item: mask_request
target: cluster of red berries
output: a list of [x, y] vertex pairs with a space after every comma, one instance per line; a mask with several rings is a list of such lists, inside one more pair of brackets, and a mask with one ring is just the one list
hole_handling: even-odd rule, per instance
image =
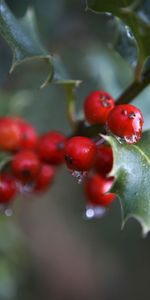
[[[113, 163], [113, 156], [111, 147], [104, 144], [99, 145], [90, 139], [88, 138], [76, 136], [67, 141], [65, 148], [65, 157], [66, 163], [69, 169], [74, 171], [76, 176], [78, 170], [85, 175], [85, 171], [92, 171], [92, 175], [88, 176], [85, 180], [84, 188], [88, 203], [97, 206], [103, 206], [105, 207], [111, 204], [115, 198], [114, 194], [109, 192], [113, 184], [114, 178], [109, 176]], [[105, 125], [107, 131], [115, 136], [121, 142], [125, 142], [129, 144], [137, 143], [140, 139], [142, 134], [142, 126], [144, 122], [141, 111], [136, 107], [130, 104], [116, 105], [114, 100], [111, 95], [103, 91], [94, 91], [85, 99], [84, 106], [84, 111], [85, 119], [89, 124], [94, 125], [94, 124]]]
[[[96, 206], [107, 206], [114, 201], [115, 195], [109, 191], [113, 184], [114, 178], [109, 176], [113, 163], [113, 156], [111, 147], [103, 143], [96, 142], [89, 138], [81, 136], [75, 136], [71, 138], [67, 138], [62, 134], [56, 131], [51, 131], [38, 137], [36, 130], [28, 123], [19, 118], [11, 118], [5, 117], [0, 119], [0, 150], [11, 154], [9, 158], [1, 167], [0, 180], [0, 203], [6, 205], [12, 201], [18, 192], [32, 192], [36, 193], [45, 191], [52, 184], [56, 171], [56, 167], [65, 162], [72, 175], [74, 175], [80, 183], [84, 178], [84, 188], [88, 204]], [[106, 125], [107, 130], [117, 137], [120, 141], [124, 140], [129, 144], [137, 143], [140, 140], [142, 132], [143, 118], [141, 111], [134, 106], [129, 104], [117, 105], [111, 95], [103, 91], [97, 91], [92, 93], [85, 99], [84, 108], [85, 120], [90, 124], [101, 124]]]
[[132, 144], [136, 143], [140, 140], [142, 133], [142, 128], [144, 121], [141, 111], [136, 107], [130, 104], [115, 105], [115, 102], [111, 95], [103, 91], [97, 91], [91, 93], [86, 99], [84, 105], [84, 110], [85, 118], [89, 124], [106, 124], [108, 131], [114, 135], [118, 138], [118, 140], [127, 142], [128, 144]]
[[[102, 206], [108, 206], [115, 198], [114, 194], [110, 193], [106, 194], [110, 189], [113, 183], [113, 177], [107, 177], [112, 168], [113, 162], [113, 156], [111, 147], [103, 144], [98, 145], [90, 139], [85, 137], [75, 136], [66, 141], [65, 148], [65, 159], [67, 166], [71, 172], [73, 176], [77, 177], [79, 183], [84, 179], [84, 188], [87, 199], [88, 204]], [[89, 175], [90, 170], [95, 175]]]
[[[5, 208], [15, 197], [17, 193], [30, 192], [38, 193], [46, 190], [52, 184], [55, 174], [55, 166], [64, 161], [64, 155], [61, 146], [65, 139], [64, 135], [56, 132], [51, 132], [39, 137], [35, 129], [30, 124], [19, 118], [2, 117], [4, 118], [0, 118], [0, 148], [1, 154], [6, 155], [2, 164], [0, 174], [0, 203]], [[58, 144], [61, 145], [59, 150]]]

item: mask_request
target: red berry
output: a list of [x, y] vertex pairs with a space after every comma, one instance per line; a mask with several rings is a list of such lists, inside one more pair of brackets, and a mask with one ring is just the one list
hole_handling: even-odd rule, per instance
[[0, 118], [0, 149], [8, 151], [12, 151], [17, 150], [20, 144], [21, 138], [21, 132], [19, 127], [13, 119], [6, 117], [4, 118]]
[[34, 152], [25, 150], [23, 152], [23, 150], [21, 151], [15, 155], [12, 161], [11, 165], [13, 173], [16, 177], [24, 182], [27, 182], [32, 180], [36, 178], [40, 169], [40, 164], [39, 160], [37, 156]]
[[105, 176], [111, 171], [113, 164], [113, 155], [112, 148], [108, 146], [104, 145], [99, 145], [98, 147], [97, 145], [97, 150], [95, 166], [96, 171], [103, 176]]
[[45, 161], [44, 162], [56, 165], [62, 164], [64, 161], [64, 147], [65, 139], [66, 139], [64, 135], [56, 131], [51, 131], [41, 136], [38, 143], [37, 150], [39, 156], [41, 160]]
[[10, 175], [5, 173], [1, 174], [0, 175], [0, 202], [1, 204], [5, 204], [11, 202], [14, 198], [16, 194], [17, 189], [16, 188], [16, 182], [14, 178]]
[[85, 137], [80, 136], [76, 136], [71, 138], [66, 142], [65, 149], [65, 160], [67, 165], [69, 169], [73, 170], [82, 171], [88, 171], [93, 165], [95, 161], [96, 151], [96, 146], [94, 142], [90, 139]]
[[107, 120], [107, 118], [110, 112], [113, 108], [115, 104], [114, 100], [111, 95], [103, 91], [94, 91], [85, 99], [84, 106], [84, 112], [86, 120], [91, 124], [104, 124]]
[[38, 138], [36, 130], [29, 124], [21, 119], [20, 118], [16, 118], [15, 121], [19, 126], [21, 131], [21, 137], [20, 148], [24, 149], [25, 151], [25, 149], [30, 150], [34, 149], [37, 143]]
[[88, 203], [95, 205], [109, 206], [115, 199], [115, 194], [111, 193], [107, 193], [110, 189], [112, 187], [113, 181], [113, 177], [107, 178], [105, 178], [99, 175], [93, 175], [92, 177], [88, 178], [86, 182], [85, 183], [85, 193], [87, 197]]
[[50, 185], [52, 184], [55, 174], [55, 168], [53, 166], [45, 164], [44, 163], [41, 167], [40, 171], [36, 179], [36, 181], [34, 191], [39, 192], [41, 192], [47, 190]]
[[111, 112], [108, 117], [107, 124], [110, 131], [115, 135], [121, 138], [122, 138], [129, 144], [137, 143], [140, 139], [142, 134], [142, 126], [144, 122], [143, 115], [142, 117], [142, 112], [136, 107], [132, 105], [128, 104], [123, 104], [115, 107]]

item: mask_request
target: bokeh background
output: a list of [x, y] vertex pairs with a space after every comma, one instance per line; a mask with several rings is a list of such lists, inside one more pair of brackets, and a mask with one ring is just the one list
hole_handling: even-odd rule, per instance
[[[105, 218], [87, 221], [82, 218], [85, 207], [85, 200], [82, 188], [70, 175], [64, 166], [59, 170], [54, 184], [47, 193], [39, 197], [24, 197], [16, 199], [14, 206], [14, 213], [12, 217], [0, 216], [0, 300], [84, 300], [92, 300], [149, 299], [150, 295], [149, 285], [150, 271], [150, 236], [142, 240], [140, 224], [133, 220], [129, 220], [123, 231], [120, 230], [121, 224], [121, 218], [119, 202], [114, 203]], [[117, 34], [110, 15], [97, 15], [85, 10], [85, 0], [75, 0], [6, 0], [7, 3], [17, 17], [22, 17], [25, 13], [28, 6], [32, 6], [35, 10], [41, 40], [50, 51], [60, 56], [71, 78], [84, 80], [77, 92], [77, 111], [82, 116], [82, 105], [85, 97], [91, 90], [100, 89], [105, 89], [112, 94], [116, 99], [132, 81], [136, 54], [131, 51], [124, 53], [125, 60], [110, 47], [114, 42]], [[72, 133], [66, 117], [66, 96], [63, 89], [58, 85], [49, 85], [43, 89], [39, 89], [40, 84], [45, 78], [47, 71], [44, 66], [37, 63], [27, 63], [17, 68], [12, 75], [8, 75], [13, 55], [4, 40], [0, 38], [0, 115], [11, 114], [23, 116], [35, 126], [39, 133], [53, 129], [59, 130], [67, 134]], [[145, 120], [145, 128], [150, 128], [149, 114], [150, 106], [149, 102], [150, 88], [146, 88], [134, 102], [142, 109]], [[125, 47], [122, 40], [118, 47]]]

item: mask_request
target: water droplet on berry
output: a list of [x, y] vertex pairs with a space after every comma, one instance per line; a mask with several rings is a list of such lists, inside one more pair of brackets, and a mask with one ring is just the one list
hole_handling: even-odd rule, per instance
[[24, 194], [31, 193], [33, 189], [33, 184], [23, 184], [19, 182], [17, 182], [17, 190], [22, 194]]
[[82, 171], [70, 170], [70, 172], [73, 177], [77, 179], [77, 183], [80, 184], [82, 184], [84, 180], [88, 175], [88, 172], [86, 171]]
[[120, 144], [125, 144], [125, 143], [129, 144], [133, 144], [137, 143], [140, 139], [141, 137], [141, 133], [139, 132], [135, 132], [137, 133], [132, 134], [134, 135], [121, 137], [114, 135], [116, 139], [117, 139]]
[[124, 139], [126, 143], [131, 144], [137, 143], [139, 141], [140, 137], [139, 133], [136, 133], [131, 136], [125, 136]]
[[129, 115], [129, 119], [134, 119], [136, 116], [137, 115], [133, 112], [132, 111]]
[[107, 209], [106, 208], [102, 206], [98, 206], [90, 205], [88, 204], [85, 209], [85, 212], [83, 214], [83, 218], [86, 220], [94, 219], [98, 219], [104, 217], [107, 211]]
[[130, 144], [134, 144], [138, 142], [141, 138], [141, 130], [135, 132], [133, 135], [129, 136], [120, 137], [112, 133], [110, 129], [108, 127], [106, 128], [108, 133], [109, 134], [110, 134], [114, 136], [120, 144], [126, 144], [124, 143]]
[[101, 94], [100, 99], [101, 103], [103, 107], [111, 107], [110, 98], [109, 96], [103, 96], [105, 95], [102, 96]]

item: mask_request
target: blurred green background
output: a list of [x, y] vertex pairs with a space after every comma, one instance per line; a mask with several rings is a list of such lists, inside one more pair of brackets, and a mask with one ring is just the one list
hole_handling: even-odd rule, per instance
[[[141, 239], [141, 228], [136, 221], [130, 220], [122, 231], [120, 230], [121, 224], [121, 217], [120, 206], [118, 202], [113, 205], [105, 218], [98, 220], [85, 221], [82, 216], [85, 208], [85, 201], [82, 189], [70, 175], [64, 166], [58, 170], [57, 177], [54, 184], [47, 193], [39, 197], [24, 197], [17, 199], [14, 205], [14, 215], [9, 218], [0, 216], [0, 300], [77, 300], [100, 299], [104, 300], [137, 299], [149, 299], [150, 295], [149, 287], [150, 265], [150, 235], [145, 239]], [[92, 90], [104, 88], [117, 98], [131, 82], [133, 78], [133, 68], [129, 63], [135, 64], [136, 53], [130, 52], [125, 54], [126, 61], [110, 47], [117, 35], [110, 15], [97, 15], [85, 10], [85, 1], [77, 0], [41, 0], [6, 0], [7, 3], [17, 17], [23, 16], [28, 6], [32, 6], [35, 10], [41, 39], [50, 52], [60, 56], [71, 78], [84, 80], [77, 92], [77, 108], [79, 115], [82, 115], [82, 106], [85, 96]], [[46, 70], [44, 66], [38, 63], [27, 63], [17, 68], [12, 75], [8, 75], [12, 59], [12, 54], [4, 40], [0, 38], [0, 115], [9, 114], [20, 114], [34, 125], [40, 133], [53, 129], [59, 130], [67, 134], [71, 132], [66, 116], [66, 102], [64, 90], [60, 86], [50, 85], [40, 91], [39, 87], [46, 75]], [[134, 102], [142, 109], [145, 120], [145, 129], [150, 127], [149, 111], [150, 107], [149, 100], [150, 90], [149, 86]], [[124, 45], [121, 40], [120, 48]]]

